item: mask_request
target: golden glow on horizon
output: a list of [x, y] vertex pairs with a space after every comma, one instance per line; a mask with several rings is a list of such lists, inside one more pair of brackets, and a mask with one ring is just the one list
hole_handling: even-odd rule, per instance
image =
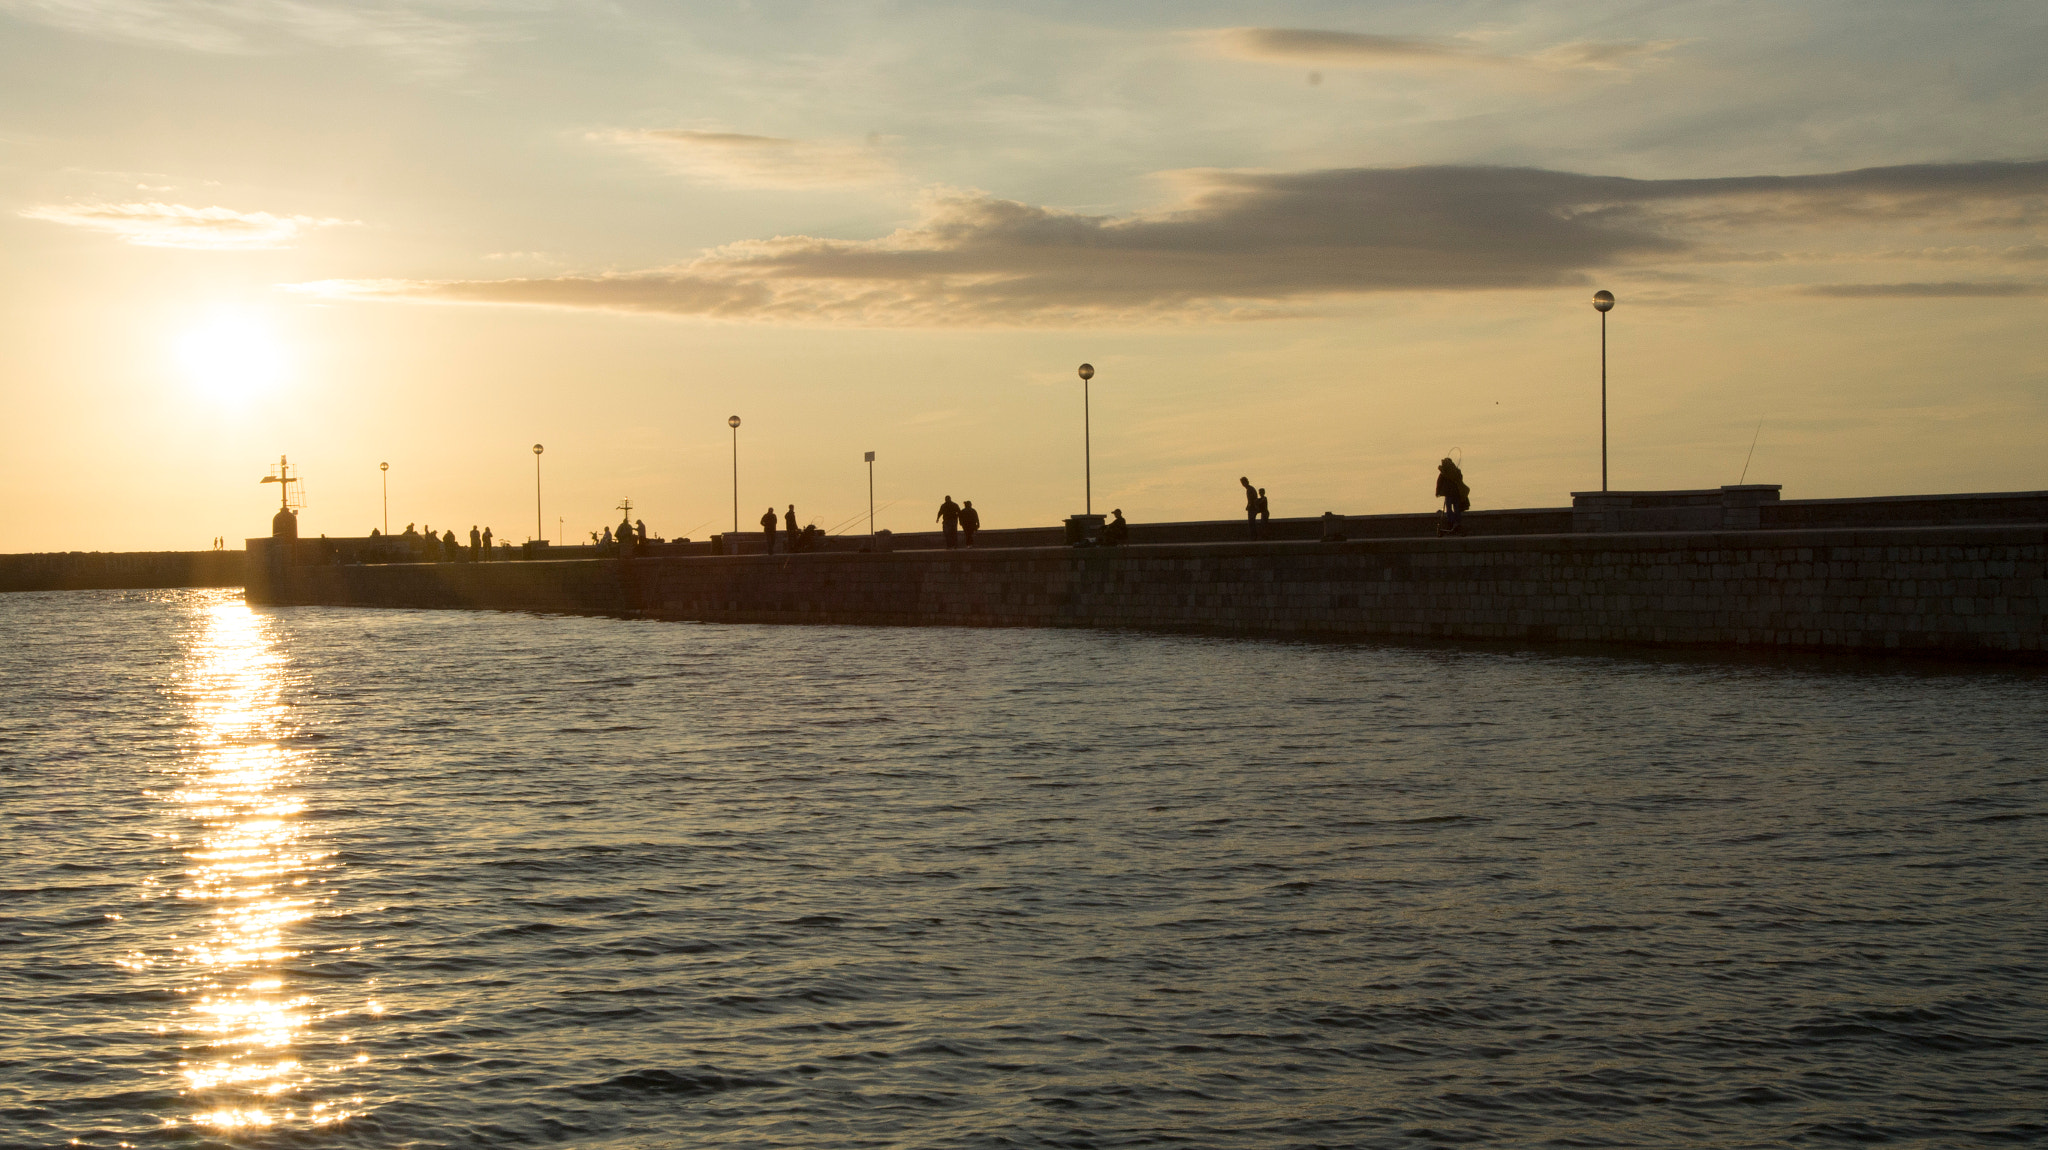
[[[222, 597], [197, 610], [180, 686], [192, 723], [175, 790], [166, 796], [201, 833], [167, 836], [185, 845], [186, 870], [176, 896], [208, 907], [208, 930], [172, 943], [187, 1004], [177, 1029], [195, 1037], [178, 1063], [190, 1109], [183, 1121], [228, 1130], [268, 1127], [281, 1122], [332, 1123], [358, 1111], [329, 1101], [312, 1102], [307, 1113], [284, 1104], [314, 1087], [311, 1071], [291, 1051], [302, 1029], [345, 1010], [320, 1011], [312, 995], [295, 992], [278, 965], [298, 955], [287, 936], [291, 927], [313, 916], [318, 900], [305, 889], [309, 876], [327, 865], [300, 821], [306, 805], [291, 789], [305, 769], [301, 757], [280, 743], [289, 719], [282, 695], [289, 661], [276, 645], [267, 623], [240, 600]], [[135, 955], [123, 964], [139, 970], [151, 964], [147, 956]]]
[[230, 403], [246, 400], [282, 381], [285, 361], [282, 345], [268, 324], [252, 312], [224, 309], [199, 325], [186, 330], [177, 341], [177, 360], [190, 383], [201, 393], [219, 402]]

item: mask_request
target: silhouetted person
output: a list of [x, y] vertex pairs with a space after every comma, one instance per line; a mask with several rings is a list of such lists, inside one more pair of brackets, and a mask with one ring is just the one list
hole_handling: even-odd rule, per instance
[[598, 541], [600, 548], [609, 553], [613, 543], [613, 538], [611, 528], [607, 525], [603, 530], [601, 536]]
[[445, 532], [441, 541], [444, 560], [453, 562], [459, 558], [458, 546], [454, 533], [451, 528]]
[[789, 550], [794, 551], [800, 535], [797, 519], [794, 513], [794, 504], [789, 504], [785, 516], [785, 529], [786, 545]]
[[493, 537], [491, 529], [486, 525], [482, 533], [481, 539], [484, 559], [488, 560], [492, 557]]
[[1113, 509], [1113, 519], [1103, 527], [1101, 541], [1103, 545], [1121, 545], [1128, 539], [1128, 525], [1120, 509]]
[[1258, 487], [1257, 500], [1257, 515], [1262, 524], [1270, 519], [1269, 504], [1266, 489]]
[[403, 537], [416, 537], [418, 533], [415, 528], [414, 524], [409, 522], [402, 534]]
[[1258, 515], [1259, 511], [1259, 493], [1250, 483], [1248, 477], [1240, 476], [1240, 484], [1244, 489], [1246, 497], [1246, 511], [1249, 530], [1251, 539], [1259, 539]]
[[1461, 531], [1461, 516], [1470, 507], [1469, 488], [1464, 481], [1461, 470], [1453, 460], [1447, 457], [1441, 460], [1436, 485], [1436, 494], [1444, 500], [1445, 521], [1444, 528], [1445, 533], [1457, 533]]
[[773, 554], [775, 547], [775, 536], [777, 524], [777, 516], [771, 505], [766, 511], [759, 521], [763, 529], [765, 542], [765, 549], [768, 554]]
[[964, 545], [970, 548], [974, 546], [975, 535], [980, 526], [980, 518], [971, 500], [965, 500], [959, 515], [959, 525], [964, 536]]
[[482, 540], [478, 527], [473, 525], [469, 533], [471, 562], [481, 560]]
[[947, 549], [954, 549], [957, 545], [957, 533], [961, 511], [960, 505], [954, 503], [950, 495], [946, 495], [935, 517], [942, 524], [944, 537], [944, 544]]
[[618, 546], [618, 554], [622, 557], [628, 557], [634, 553], [635, 535], [631, 522], [623, 518], [618, 526], [615, 536]]
[[634, 520], [635, 554], [644, 554], [648, 540], [647, 531], [643, 520]]

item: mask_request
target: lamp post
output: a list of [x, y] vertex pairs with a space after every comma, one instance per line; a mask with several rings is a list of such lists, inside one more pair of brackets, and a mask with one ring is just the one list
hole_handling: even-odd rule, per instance
[[1084, 513], [1092, 515], [1092, 451], [1089, 404], [1089, 383], [1094, 373], [1093, 365], [1085, 362], [1078, 368], [1078, 374], [1084, 384]]
[[380, 462], [380, 472], [382, 476], [383, 492], [383, 533], [385, 537], [389, 535], [388, 498], [388, 474], [389, 466], [388, 462]]
[[542, 522], [541, 479], [540, 457], [544, 452], [543, 444], [537, 443], [532, 446], [532, 451], [535, 457], [536, 473], [536, 539], [545, 543]]
[[732, 431], [732, 479], [733, 501], [733, 532], [736, 539], [739, 532], [739, 519], [737, 493], [737, 430], [741, 424], [741, 418], [735, 414], [729, 417], [728, 424]]
[[1593, 298], [1593, 305], [1601, 316], [1601, 426], [1602, 492], [1608, 491], [1607, 375], [1606, 313], [1615, 305], [1615, 296], [1605, 289], [1596, 291]]
[[868, 466], [870, 517], [870, 527], [871, 541], [876, 537], [874, 518], [874, 463], [877, 454], [873, 451], [867, 451], [864, 458]]

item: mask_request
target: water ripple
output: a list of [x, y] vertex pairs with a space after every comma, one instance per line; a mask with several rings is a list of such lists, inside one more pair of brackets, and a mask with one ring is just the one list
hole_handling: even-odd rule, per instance
[[2, 596], [0, 772], [0, 1145], [312, 1147], [1194, 1146], [2009, 1144], [2047, 1140], [2048, 679], [2037, 672], [1826, 660], [1278, 643], [1103, 633], [736, 627], [451, 612], [253, 611], [223, 592], [81, 592]]

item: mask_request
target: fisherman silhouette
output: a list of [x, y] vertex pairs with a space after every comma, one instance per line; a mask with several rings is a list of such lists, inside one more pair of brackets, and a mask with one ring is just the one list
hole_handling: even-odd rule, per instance
[[470, 557], [472, 561], [479, 561], [482, 556], [482, 539], [478, 527], [473, 525], [469, 533]]
[[777, 516], [771, 505], [759, 521], [764, 533], [766, 553], [773, 554], [775, 547], [775, 536], [777, 524]]
[[1463, 478], [1461, 469], [1450, 457], [1441, 459], [1435, 490], [1437, 495], [1444, 500], [1444, 519], [1438, 534], [1462, 534], [1461, 521], [1462, 515], [1470, 506], [1470, 490]]
[[646, 528], [643, 520], [634, 520], [635, 554], [644, 554], [648, 540]]
[[954, 549], [957, 545], [957, 531], [961, 510], [960, 506], [954, 503], [950, 495], [946, 495], [935, 518], [943, 524], [944, 544], [947, 549]]
[[980, 526], [980, 517], [971, 500], [966, 500], [959, 514], [959, 524], [964, 536], [964, 545], [970, 548], [974, 546], [975, 535]]
[[1125, 543], [1128, 537], [1128, 525], [1120, 508], [1112, 511], [1113, 518], [1102, 530], [1101, 539], [1102, 545], [1116, 545]]
[[786, 539], [786, 548], [794, 552], [796, 543], [800, 537], [797, 518], [794, 512], [794, 505], [790, 504], [785, 515]]

